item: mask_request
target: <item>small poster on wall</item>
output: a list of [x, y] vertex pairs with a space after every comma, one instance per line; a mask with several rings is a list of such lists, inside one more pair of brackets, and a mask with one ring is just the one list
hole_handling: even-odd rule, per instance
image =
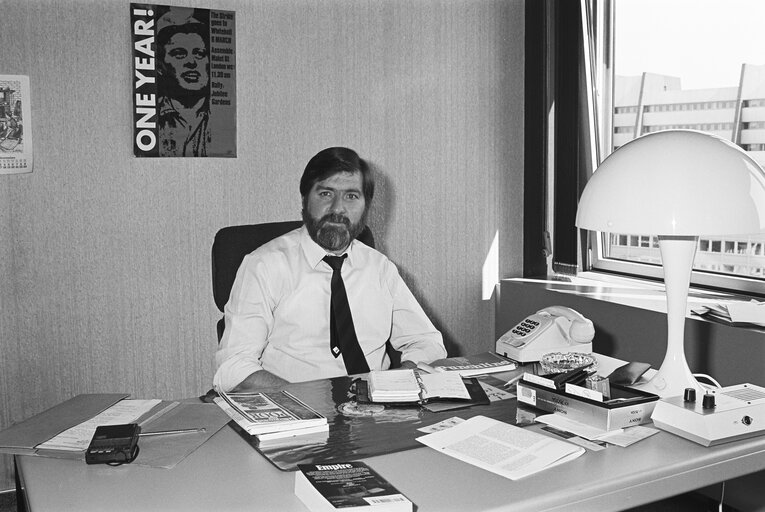
[[235, 12], [229, 11], [146, 4], [130, 3], [133, 67], [133, 139], [134, 155], [138, 157], [236, 157], [236, 105]]
[[24, 173], [31, 172], [33, 168], [33, 158], [31, 129], [29, 76], [21, 75], [0, 75], [0, 174]]

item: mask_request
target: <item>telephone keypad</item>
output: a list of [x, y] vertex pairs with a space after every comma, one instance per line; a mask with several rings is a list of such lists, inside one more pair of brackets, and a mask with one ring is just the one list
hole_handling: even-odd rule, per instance
[[523, 337], [533, 332], [535, 328], [539, 326], [539, 322], [530, 319], [526, 319], [512, 329], [512, 333], [517, 335]]
[[544, 320], [541, 321], [532, 317], [527, 317], [520, 322], [509, 331], [510, 337], [511, 338], [506, 340], [512, 347], [520, 349], [529, 343], [534, 339], [530, 337], [539, 329], [542, 328], [544, 324]]
[[526, 340], [522, 339], [528, 335], [532, 334], [534, 331], [540, 324], [539, 322], [529, 318], [526, 318], [514, 327], [511, 331], [515, 338], [509, 343], [516, 348], [521, 348], [526, 344]]

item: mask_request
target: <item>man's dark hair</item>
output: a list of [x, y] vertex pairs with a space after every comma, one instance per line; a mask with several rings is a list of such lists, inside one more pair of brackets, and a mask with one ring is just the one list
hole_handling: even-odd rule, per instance
[[336, 174], [346, 172], [350, 173], [360, 172], [362, 176], [364, 198], [368, 208], [373, 197], [375, 184], [373, 175], [366, 161], [360, 157], [356, 152], [348, 148], [340, 147], [332, 147], [323, 150], [316, 154], [308, 163], [305, 169], [300, 182], [300, 192], [302, 197], [306, 198], [316, 182], [322, 181]]

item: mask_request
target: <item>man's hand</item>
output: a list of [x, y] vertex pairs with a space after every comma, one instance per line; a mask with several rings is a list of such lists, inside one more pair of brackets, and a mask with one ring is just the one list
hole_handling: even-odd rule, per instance
[[417, 368], [417, 364], [411, 361], [407, 360], [406, 361], [402, 361], [401, 364], [400, 369], [415, 369]]
[[254, 392], [279, 389], [290, 383], [289, 382], [265, 370], [260, 370], [251, 374], [230, 392], [235, 393]]

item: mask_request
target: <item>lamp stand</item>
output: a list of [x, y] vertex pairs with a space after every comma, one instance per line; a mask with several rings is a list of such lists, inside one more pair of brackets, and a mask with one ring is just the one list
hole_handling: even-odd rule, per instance
[[692, 374], [686, 360], [684, 348], [684, 331], [687, 307], [687, 301], [692, 267], [698, 241], [698, 236], [659, 236], [659, 246], [663, 263], [666, 295], [668, 333], [666, 354], [660, 369], [648, 382], [638, 387], [643, 390], [664, 397], [683, 395], [685, 388], [695, 388], [699, 394], [704, 392]]

